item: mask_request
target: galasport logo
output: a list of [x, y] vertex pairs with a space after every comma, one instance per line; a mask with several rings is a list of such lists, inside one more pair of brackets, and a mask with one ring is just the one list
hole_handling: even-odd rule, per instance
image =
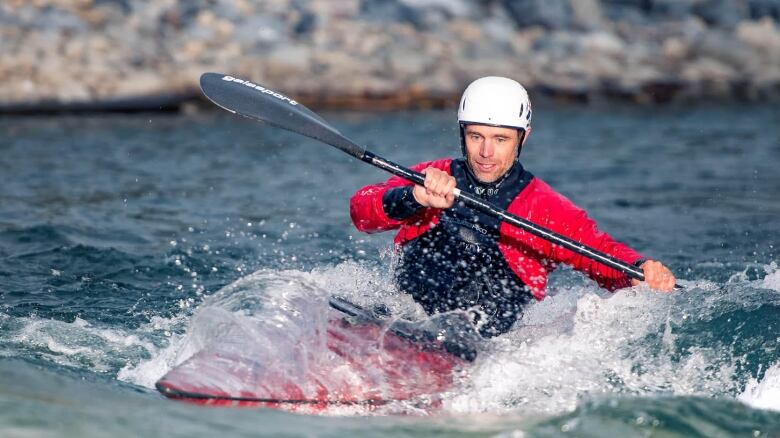
[[274, 91], [253, 83], [249, 81], [245, 81], [228, 75], [222, 77], [222, 80], [229, 82], [235, 82], [257, 90], [263, 93], [271, 95], [281, 100], [289, 102], [292, 105], [299, 105], [296, 101], [289, 98], [288, 97]]

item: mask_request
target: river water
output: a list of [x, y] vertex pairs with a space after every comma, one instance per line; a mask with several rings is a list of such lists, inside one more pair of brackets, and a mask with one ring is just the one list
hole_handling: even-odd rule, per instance
[[[219, 343], [219, 330], [197, 325], [197, 316], [231, 302], [226, 318], [241, 318], [248, 309], [263, 309], [265, 319], [299, 311], [295, 324], [316, 324], [327, 310], [323, 297], [336, 293], [367, 302], [385, 302], [402, 311], [419, 311], [395, 290], [391, 282], [393, 258], [390, 234], [362, 235], [351, 226], [347, 200], [360, 186], [386, 178], [385, 174], [317, 142], [216, 111], [189, 115], [121, 116], [0, 118], [0, 435], [6, 437], [49, 436], [428, 436], [775, 436], [780, 435], [780, 256], [780, 121], [778, 107], [733, 105], [647, 108], [615, 106], [573, 107], [548, 104], [536, 107], [534, 131], [521, 156], [525, 167], [587, 210], [609, 233], [649, 256], [666, 262], [677, 274], [685, 290], [671, 294], [656, 293], [641, 286], [611, 294], [568, 268], [554, 273], [547, 300], [533, 305], [510, 333], [490, 341], [476, 362], [464, 372], [436, 412], [336, 410], [318, 416], [252, 409], [205, 408], [167, 400], [154, 391], [154, 382], [193, 351], [193, 337]], [[451, 111], [322, 114], [342, 131], [377, 154], [405, 165], [459, 153], [456, 125]], [[296, 345], [278, 345], [280, 355], [288, 354]]]

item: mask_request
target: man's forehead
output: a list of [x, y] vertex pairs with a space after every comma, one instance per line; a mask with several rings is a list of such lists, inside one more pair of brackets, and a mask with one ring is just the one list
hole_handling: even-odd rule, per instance
[[474, 124], [470, 124], [465, 127], [465, 130], [468, 134], [473, 132], [478, 133], [484, 136], [499, 136], [512, 137], [517, 135], [517, 129], [514, 128], [500, 127], [488, 125]]

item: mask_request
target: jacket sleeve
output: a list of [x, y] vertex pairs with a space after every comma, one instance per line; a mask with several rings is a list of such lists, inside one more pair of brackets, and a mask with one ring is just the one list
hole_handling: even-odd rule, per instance
[[[357, 191], [350, 200], [350, 214], [354, 225], [360, 232], [373, 233], [395, 229], [406, 223], [414, 223], [419, 221], [426, 209], [403, 219], [395, 219], [389, 216], [384, 207], [384, 197], [386, 192], [396, 188], [413, 185], [413, 183], [399, 177], [395, 176], [382, 183], [365, 186]], [[449, 159], [419, 163], [411, 168], [419, 172], [428, 167], [435, 167], [449, 172]]]
[[[586, 212], [566, 198], [550, 189], [544, 196], [544, 222], [539, 224], [581, 243], [593, 248], [629, 264], [634, 264], [644, 257], [626, 245], [613, 239], [610, 235], [598, 229], [596, 222], [588, 216]], [[565, 248], [543, 241], [543, 248], [538, 248], [543, 252], [547, 259], [554, 263], [565, 263], [586, 274], [601, 286], [611, 291], [632, 285], [629, 277], [623, 273]]]

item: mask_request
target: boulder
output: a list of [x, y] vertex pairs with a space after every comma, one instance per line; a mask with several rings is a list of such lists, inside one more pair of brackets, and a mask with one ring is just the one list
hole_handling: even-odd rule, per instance
[[578, 27], [585, 30], [593, 30], [605, 28], [605, 21], [602, 10], [601, 4], [599, 0], [575, 0], [570, 3], [572, 8], [574, 24]]
[[390, 69], [387, 73], [392, 76], [411, 78], [417, 77], [429, 71], [435, 59], [428, 54], [422, 51], [409, 48], [399, 47], [390, 49], [387, 55], [387, 64]]
[[776, 62], [780, 60], [780, 29], [776, 26], [775, 22], [767, 17], [765, 17], [759, 21], [743, 21], [736, 27], [735, 34], [736, 38], [743, 43], [757, 50], [761, 51], [764, 56], [774, 60]]
[[584, 35], [580, 40], [582, 47], [593, 56], [598, 57], [616, 57], [622, 54], [626, 49], [626, 45], [622, 39], [613, 33], [600, 31], [602, 32], [592, 32]]
[[574, 21], [574, 12], [572, 8], [570, 0], [502, 0], [502, 4], [519, 28], [524, 28], [532, 26], [540, 26], [547, 29], [563, 29], [571, 27]]
[[284, 77], [300, 77], [304, 76], [310, 72], [311, 54], [311, 50], [308, 46], [301, 44], [293, 44], [275, 48], [262, 58], [265, 65], [265, 76], [272, 80]]
[[689, 45], [682, 39], [678, 37], [670, 37], [663, 41], [662, 50], [663, 56], [668, 60], [673, 62], [676, 64], [681, 62], [688, 58], [690, 51]]
[[700, 57], [716, 59], [735, 68], [740, 68], [741, 65], [748, 63], [750, 58], [755, 55], [740, 41], [734, 38], [732, 34], [721, 30], [713, 30], [705, 33], [693, 43], [692, 50], [695, 55]]
[[362, 0], [360, 8], [361, 18], [377, 21], [393, 21], [410, 23], [416, 28], [422, 30], [429, 30], [436, 29], [447, 24], [451, 20], [457, 18], [467, 18], [472, 19], [479, 18], [478, 10], [473, 3], [462, 0]]
[[665, 20], [681, 20], [685, 19], [693, 13], [694, 8], [700, 0], [655, 0], [651, 2], [650, 1], [649, 14], [655, 18]]
[[780, 21], [780, 0], [748, 0], [748, 8], [749, 18], [753, 20], [758, 20], [764, 18], [770, 18], [777, 22]]
[[601, 0], [603, 15], [613, 22], [618, 21], [625, 22], [646, 24], [649, 20], [654, 2], [650, 0]]
[[726, 0], [704, 0], [695, 5], [693, 9], [694, 13], [701, 18], [708, 24], [715, 27], [720, 27], [730, 29], [734, 28], [741, 20], [747, 16], [748, 11], [746, 3], [742, 1]]

